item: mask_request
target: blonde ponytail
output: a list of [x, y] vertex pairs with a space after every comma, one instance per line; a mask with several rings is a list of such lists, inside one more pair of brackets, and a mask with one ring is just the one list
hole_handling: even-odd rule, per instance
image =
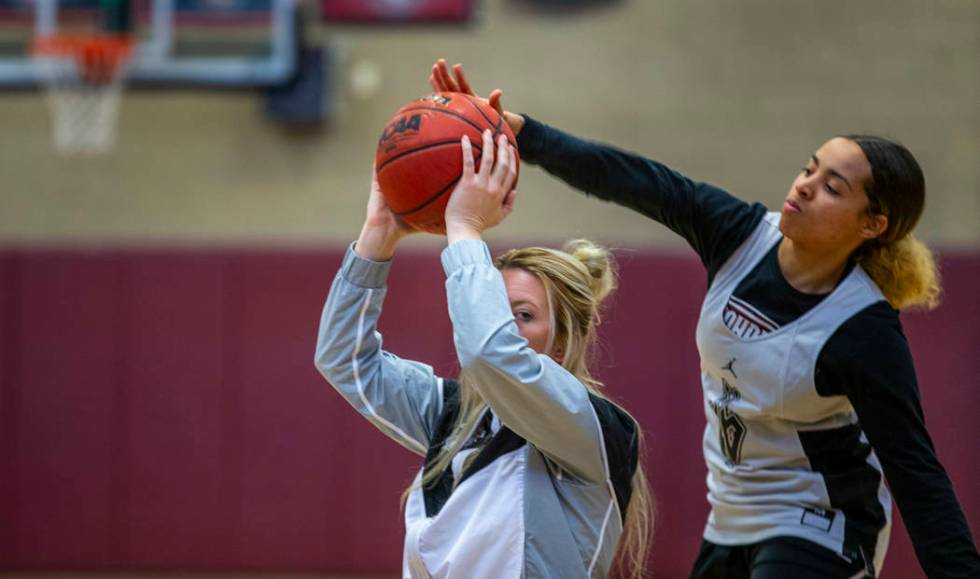
[[646, 567], [650, 554], [651, 541], [655, 527], [656, 509], [655, 498], [645, 474], [645, 461], [642, 455], [645, 449], [644, 436], [637, 422], [638, 449], [641, 454], [631, 481], [632, 491], [625, 515], [623, 530], [614, 559], [614, 571], [611, 575], [631, 579], [641, 579], [646, 576]]
[[877, 244], [868, 249], [858, 258], [858, 262], [882, 291], [893, 308], [900, 310], [916, 306], [932, 309], [938, 305], [941, 289], [939, 271], [931, 251], [926, 245], [910, 234], [897, 241], [886, 244]]

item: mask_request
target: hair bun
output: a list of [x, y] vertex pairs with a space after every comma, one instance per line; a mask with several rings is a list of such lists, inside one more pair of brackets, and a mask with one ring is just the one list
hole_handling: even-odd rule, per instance
[[607, 249], [598, 245], [587, 239], [574, 239], [565, 244], [563, 250], [571, 255], [587, 269], [590, 277], [589, 284], [597, 303], [605, 299], [616, 287], [615, 263], [612, 253]]

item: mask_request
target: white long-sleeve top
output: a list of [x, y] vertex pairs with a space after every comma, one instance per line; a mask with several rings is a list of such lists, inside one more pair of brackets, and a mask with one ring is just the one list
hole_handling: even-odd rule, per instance
[[[614, 404], [590, 393], [584, 384], [547, 356], [536, 353], [519, 334], [500, 272], [494, 267], [487, 246], [481, 241], [458, 241], [442, 253], [450, 317], [460, 364], [489, 408], [460, 453], [480, 453], [458, 481], [460, 459], [430, 488], [412, 490], [405, 509], [406, 534], [403, 571], [405, 577], [473, 578], [544, 577], [604, 577], [608, 574], [622, 529], [637, 458], [637, 425]], [[435, 375], [430, 365], [401, 359], [382, 349], [382, 338], [376, 327], [386, 291], [385, 282], [391, 264], [362, 259], [350, 248], [334, 281], [322, 314], [315, 359], [318, 370], [356, 410], [402, 446], [430, 459], [451, 431], [459, 406], [459, 385]]]

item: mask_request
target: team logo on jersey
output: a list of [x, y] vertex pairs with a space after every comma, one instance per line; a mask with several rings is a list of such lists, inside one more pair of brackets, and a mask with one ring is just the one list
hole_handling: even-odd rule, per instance
[[726, 365], [722, 367], [722, 371], [728, 371], [736, 379], [738, 378], [735, 372], [734, 368], [734, 364], [737, 359], [738, 358], [732, 357]]
[[741, 460], [741, 451], [747, 432], [747, 428], [742, 418], [730, 408], [730, 403], [741, 399], [741, 393], [723, 377], [722, 381], [723, 394], [720, 399], [709, 402], [712, 409], [718, 417], [720, 422], [719, 429], [720, 447], [727, 460], [731, 464], [739, 464]]
[[729, 299], [723, 311], [723, 320], [726, 326], [739, 338], [752, 338], [767, 334], [779, 328], [778, 324], [747, 302], [732, 295]]
[[722, 379], [723, 392], [722, 397], [712, 403], [712, 407], [717, 406], [719, 407], [724, 406], [726, 407], [733, 402], [741, 399], [741, 394], [727, 379], [723, 378]]

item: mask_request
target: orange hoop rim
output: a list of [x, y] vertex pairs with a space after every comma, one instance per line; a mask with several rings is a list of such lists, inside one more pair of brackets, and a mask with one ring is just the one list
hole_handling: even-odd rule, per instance
[[118, 77], [118, 73], [133, 51], [133, 40], [127, 35], [102, 34], [90, 35], [56, 35], [37, 37], [32, 44], [32, 52], [35, 57], [43, 59], [64, 58], [72, 58], [89, 83], [108, 84]]
[[133, 41], [128, 35], [86, 35], [54, 35], [37, 37], [32, 44], [32, 53], [37, 56], [64, 56], [71, 55], [80, 56], [86, 54], [97, 54], [104, 58], [124, 59], [131, 53], [133, 46]]

